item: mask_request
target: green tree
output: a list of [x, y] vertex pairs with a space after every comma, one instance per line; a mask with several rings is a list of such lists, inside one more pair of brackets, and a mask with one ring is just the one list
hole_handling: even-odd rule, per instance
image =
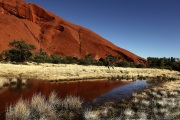
[[139, 64], [138, 63], [137, 68], [145, 68], [145, 65], [143, 64]]
[[93, 63], [92, 54], [88, 54], [85, 56], [86, 57], [79, 60], [79, 64], [84, 65], [92, 65]]
[[164, 66], [164, 59], [163, 58], [159, 58], [157, 61], [157, 65], [159, 68], [163, 68]]
[[0, 54], [0, 61], [4, 60], [3, 59], [2, 54]]
[[64, 58], [64, 63], [66, 64], [70, 64], [77, 63], [77, 59], [74, 58], [70, 56]]
[[30, 44], [27, 44], [26, 41], [22, 40], [18, 41], [19, 40], [15, 40], [9, 43], [9, 47], [12, 49], [4, 51], [4, 56], [6, 57], [5, 60], [8, 60], [18, 62], [22, 62], [26, 61], [30, 59], [32, 55], [32, 52], [31, 51], [35, 49], [35, 46]]
[[130, 63], [127, 61], [125, 60], [116, 64], [118, 65], [116, 66], [121, 67], [130, 67]]
[[51, 61], [47, 53], [41, 48], [39, 51], [39, 52], [36, 53], [33, 58], [33, 61], [39, 63], [43, 63], [50, 62]]
[[148, 57], [148, 61], [149, 65], [148, 67], [163, 68], [167, 69], [180, 71], [180, 64], [179, 66], [180, 63], [179, 58], [176, 58], [172, 57], [168, 58], [164, 57], [162, 58]]
[[63, 60], [63, 58], [55, 54], [52, 54], [50, 57], [50, 62], [56, 64], [61, 63]]

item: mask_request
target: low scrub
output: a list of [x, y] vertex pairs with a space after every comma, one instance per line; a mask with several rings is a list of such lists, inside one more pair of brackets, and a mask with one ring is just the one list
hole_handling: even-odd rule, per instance
[[0, 61], [4, 60], [3, 59], [2, 54], [0, 54]]
[[9, 80], [8, 79], [4, 77], [0, 77], [0, 88], [1, 88], [10, 84]]
[[61, 106], [61, 107], [67, 110], [77, 110], [81, 108], [81, 105], [83, 102], [80, 97], [68, 96], [63, 100], [62, 99]]
[[159, 90], [153, 90], [155, 91], [150, 91], [144, 92], [140, 95], [144, 96], [142, 97], [135, 96], [132, 102], [133, 102], [131, 106], [128, 109], [127, 107], [123, 113], [124, 118], [127, 119], [164, 119], [180, 119], [180, 113], [177, 111], [180, 111], [180, 101], [179, 103], [180, 97], [179, 98], [180, 92], [175, 91], [167, 92], [169, 91]]
[[133, 93], [132, 97], [130, 99], [121, 101], [116, 103], [108, 103], [112, 105], [110, 105], [106, 104], [97, 109], [91, 110], [93, 109], [87, 109], [84, 113], [84, 118], [92, 120], [96, 120], [96, 118], [103, 119], [105, 119], [132, 120], [159, 120], [165, 119], [170, 120], [179, 120], [180, 118], [180, 91], [180, 82], [172, 83], [174, 82], [167, 82], [167, 84], [162, 85], [157, 88], [156, 87], [148, 89], [147, 89], [143, 92], [139, 94], [137, 93]]
[[101, 106], [90, 108], [82, 108], [83, 100], [78, 97], [70, 96], [65, 97], [64, 99], [60, 99], [55, 92], [51, 93], [48, 98], [47, 98], [40, 93], [34, 94], [30, 100], [24, 100], [20, 99], [16, 104], [9, 106], [6, 110], [6, 120], [19, 120], [38, 119], [36, 120], [43, 119], [54, 120], [58, 119], [69, 120], [80, 119], [91, 120], [104, 119], [102, 120], [109, 119], [139, 119], [143, 120], [152, 119], [180, 119], [180, 91], [180, 82], [176, 82], [172, 81], [173, 82], [167, 82], [167, 84], [160, 85], [159, 87], [155, 87], [147, 89], [143, 92], [139, 94], [137, 93], [133, 93], [131, 98], [127, 100], [123, 100], [119, 102], [113, 103], [112, 102], [108, 103], [108, 102]]
[[6, 113], [6, 120], [28, 120], [30, 117], [31, 112], [28, 102], [24, 100], [20, 99], [15, 105], [10, 105], [7, 110]]
[[0, 88], [7, 87], [11, 85], [14, 85], [18, 86], [22, 85], [26, 85], [27, 81], [26, 79], [18, 78], [10, 78], [4, 77], [0, 77]]
[[49, 96], [48, 98], [47, 98], [40, 93], [36, 94], [34, 94], [30, 100], [26, 100], [20, 99], [16, 104], [12, 105], [9, 106], [6, 110], [6, 119], [9, 120], [23, 120], [34, 119], [38, 120], [41, 119], [46, 120], [44, 119], [51, 120], [55, 120], [67, 117], [67, 118], [71, 116], [67, 116], [70, 114], [74, 114], [75, 115], [70, 117], [73, 119], [76, 117], [75, 112], [77, 115], [77, 112], [81, 110], [81, 104], [84, 102], [78, 97], [68, 96], [64, 99], [60, 99], [55, 92], [52, 92]]

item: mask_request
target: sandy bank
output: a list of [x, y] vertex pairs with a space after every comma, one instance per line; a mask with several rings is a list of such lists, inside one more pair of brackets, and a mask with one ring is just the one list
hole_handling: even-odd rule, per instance
[[153, 88], [148, 88], [143, 91], [144, 92], [138, 93], [133, 93], [132, 97], [126, 100], [122, 100], [116, 103], [112, 102], [107, 103], [93, 110], [89, 110], [85, 111], [85, 114], [88, 114], [90, 118], [91, 117], [95, 116], [95, 118], [114, 119], [130, 119], [136, 120], [134, 119], [140, 120], [144, 120], [155, 119], [159, 120], [163, 119], [172, 120], [179, 120], [180, 116], [180, 111], [179, 113], [180, 107], [180, 80], [174, 80], [172, 81], [167, 81], [152, 87]]
[[87, 66], [72, 64], [38, 64], [40, 65], [30, 64], [24, 65], [6, 64], [0, 63], [0, 77], [13, 78], [22, 77], [20, 78], [31, 79], [50, 80], [68, 80], [87, 79], [100, 79], [116, 77], [120, 77], [126, 79], [138, 78], [138, 76], [151, 78], [152, 77], [163, 77], [175, 79], [180, 79], [180, 72], [176, 71], [172, 71], [163, 69], [159, 69], [139, 68], [129, 68], [115, 67], [113, 70], [111, 67], [110, 71], [107, 67], [103, 66]]

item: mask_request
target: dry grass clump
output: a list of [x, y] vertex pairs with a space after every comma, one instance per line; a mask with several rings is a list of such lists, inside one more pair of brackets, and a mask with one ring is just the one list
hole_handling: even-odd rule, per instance
[[[120, 119], [139, 120], [144, 120], [155, 119], [159, 120], [163, 119], [172, 120], [179, 120], [180, 118], [180, 81], [175, 81], [167, 82], [159, 86], [157, 86], [153, 88], [145, 90], [145, 91], [139, 94], [137, 93], [133, 93], [132, 99], [128, 100], [123, 100], [110, 106], [102, 106], [99, 108], [94, 110], [90, 109], [87, 109], [84, 113], [84, 117], [88, 120], [104, 119], [117, 119], [122, 120]], [[174, 87], [170, 89], [170, 88], [166, 86], [172, 86]]]
[[60, 103], [62, 103], [62, 99], [60, 99], [57, 95], [57, 93], [53, 91], [53, 92], [50, 93], [48, 100], [49, 104], [51, 104], [53, 107], [54, 108], [58, 110], [60, 106]]
[[66, 96], [66, 98], [62, 101], [61, 106], [63, 108], [67, 110], [77, 110], [81, 108], [81, 104], [83, 103], [83, 99], [82, 101], [80, 97], [77, 97], [69, 95], [70, 96]]
[[30, 112], [31, 114], [29, 106], [27, 101], [20, 99], [15, 105], [11, 105], [7, 108], [6, 113], [6, 120], [26, 120], [30, 119]]
[[52, 120], [61, 119], [65, 120], [80, 119], [90, 120], [107, 119], [139, 119], [143, 120], [152, 119], [180, 119], [180, 81], [178, 80], [176, 81], [166, 82], [152, 88], [147, 89], [143, 92], [139, 94], [137, 93], [133, 93], [132, 98], [128, 100], [123, 100], [115, 104], [111, 103], [107, 103], [103, 106], [96, 108], [92, 109], [82, 108], [83, 100], [78, 97], [68, 96], [64, 99], [60, 99], [55, 92], [51, 93], [48, 98], [47, 98], [40, 93], [36, 94], [29, 100], [24, 100], [20, 99], [15, 105], [11, 105], [7, 108], [6, 113], [6, 119], [9, 120], [17, 119], [21, 120], [30, 119], [48, 119]]
[[[32, 97], [29, 101], [20, 99], [16, 104], [12, 105], [9, 106], [6, 110], [6, 119], [9, 120], [24, 120], [33, 119], [40, 120], [38, 119], [45, 120], [55, 120], [65, 118], [63, 119], [72, 118], [72, 119], [77, 116], [76, 115], [74, 115], [80, 111], [82, 102], [83, 102], [79, 97], [67, 96], [64, 100], [59, 98], [55, 92], [52, 92], [46, 100], [46, 97], [41, 94], [42, 93], [34, 94]], [[72, 114], [71, 116], [70, 118], [70, 114]]]
[[31, 111], [30, 118], [33, 119], [50, 119], [54, 120], [58, 119], [56, 117], [57, 115], [56, 116], [56, 112], [57, 114], [56, 109], [54, 109], [53, 105], [49, 104], [50, 103], [46, 100], [45, 96], [44, 96], [39, 93], [39, 94], [33, 96], [30, 102], [30, 107], [29, 107]]
[[0, 88], [1, 88], [10, 84], [10, 82], [7, 78], [3, 77], [0, 77]]
[[84, 116], [85, 120], [99, 120], [100, 119], [99, 116], [100, 113], [98, 111], [94, 111], [90, 109], [86, 109], [84, 112]]
[[115, 67], [114, 69], [110, 69], [110, 71], [107, 67], [103, 66], [92, 66], [94, 65], [86, 66], [74, 64], [48, 64], [46, 63], [37, 65], [33, 64], [22, 65], [4, 64], [0, 63], [0, 70], [1, 68], [0, 76], [12, 78], [17, 78], [19, 77], [29, 79], [37, 79], [50, 81], [55, 80], [68, 80], [97, 79], [102, 79], [106, 78], [118, 80], [125, 79], [130, 79], [134, 80], [141, 79], [153, 79], [162, 80], [166, 79], [171, 80], [180, 79], [180, 73], [177, 71], [173, 71], [161, 69], [140, 68], [129, 68]]
[[4, 87], [6, 87], [10, 85], [24, 85], [28, 82], [27, 81], [26, 79], [16, 78], [10, 78], [4, 77], [0, 77], [0, 89]]
[[[130, 119], [141, 119], [145, 120], [150, 119], [180, 119], [180, 96], [180, 90], [179, 92], [180, 86], [180, 81], [176, 80], [178, 81], [173, 81], [164, 83], [163, 85], [152, 88], [145, 91], [140, 94], [133, 93], [133, 99], [130, 101], [132, 102], [129, 107], [124, 110], [123, 114], [123, 118]], [[166, 86], [173, 86], [173, 90]]]

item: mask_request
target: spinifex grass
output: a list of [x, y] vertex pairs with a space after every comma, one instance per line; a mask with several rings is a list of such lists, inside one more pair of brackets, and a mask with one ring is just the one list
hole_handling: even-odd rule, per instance
[[[9, 106], [6, 110], [6, 119], [9, 120], [14, 120], [18, 119], [20, 120], [37, 119], [41, 119], [56, 120], [65, 117], [70, 117], [69, 115], [70, 114], [77, 113], [77, 115], [80, 110], [81, 112], [81, 104], [84, 102], [78, 97], [68, 96], [64, 99], [60, 99], [55, 92], [52, 92], [46, 100], [46, 97], [41, 94], [42, 93], [34, 94], [30, 100], [24, 100], [20, 99], [16, 104], [12, 105]], [[73, 120], [75, 116], [76, 118], [76, 115], [72, 116], [71, 117]]]
[[[180, 119], [180, 92], [180, 81], [175, 81], [167, 82], [164, 84], [162, 84], [153, 88], [149, 88], [145, 90], [145, 91], [139, 94], [137, 93], [133, 93], [133, 95], [130, 99], [126, 100], [123, 100], [117, 103], [113, 104], [109, 106], [104, 105], [97, 109], [92, 110], [88, 109], [84, 114], [85, 114], [86, 118], [93, 119], [96, 115], [96, 118], [103, 119], [135, 119], [139, 120], [139, 119], [143, 120], [154, 119], [169, 119], [167, 120], [174, 119]], [[105, 110], [105, 115], [104, 113]]]
[[108, 79], [106, 78], [118, 80], [125, 79], [130, 79], [134, 80], [141, 79], [147, 79], [149, 80], [154, 79], [158, 81], [169, 80], [175, 80], [180, 79], [180, 73], [177, 71], [173, 71], [162, 69], [139, 68], [129, 68], [115, 67], [114, 69], [110, 69], [110, 71], [107, 67], [103, 66], [94, 66], [92, 65], [86, 66], [74, 64], [48, 64], [46, 63], [37, 65], [35, 64], [20, 65], [6, 64], [0, 63], [0, 71], [1, 69], [0, 76], [1, 76], [9, 78], [17, 78], [19, 77], [27, 79], [36, 79], [50, 81], [57, 80], [69, 80], [96, 79]]

